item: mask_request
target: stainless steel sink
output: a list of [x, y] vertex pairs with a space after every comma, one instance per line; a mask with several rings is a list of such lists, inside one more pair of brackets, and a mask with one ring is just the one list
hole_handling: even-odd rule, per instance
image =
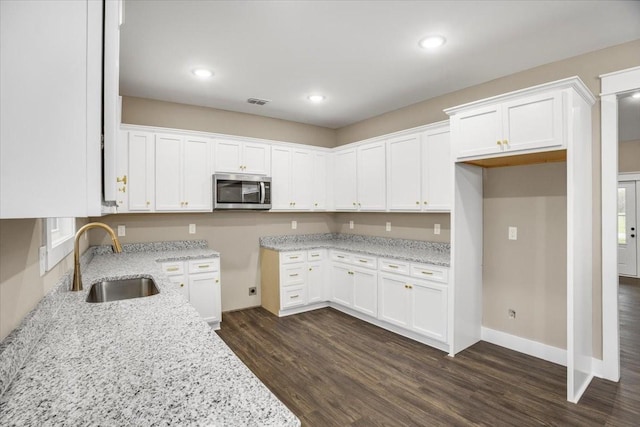
[[97, 303], [151, 296], [160, 293], [155, 283], [152, 278], [139, 277], [139, 278], [105, 281], [95, 283], [92, 285], [88, 295], [86, 301], [92, 303]]

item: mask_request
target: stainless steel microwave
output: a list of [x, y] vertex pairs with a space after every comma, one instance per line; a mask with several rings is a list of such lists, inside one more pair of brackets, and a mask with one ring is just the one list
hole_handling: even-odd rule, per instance
[[266, 210], [271, 209], [271, 178], [257, 175], [233, 174], [215, 174], [213, 177], [213, 210], [232, 209]]

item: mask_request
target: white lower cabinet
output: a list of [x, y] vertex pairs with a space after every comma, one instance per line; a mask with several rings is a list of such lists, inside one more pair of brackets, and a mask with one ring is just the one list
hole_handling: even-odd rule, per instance
[[209, 259], [167, 262], [162, 263], [162, 268], [164, 272], [169, 278], [170, 281], [179, 285], [179, 290], [194, 307], [205, 321], [209, 322], [216, 330], [222, 320], [221, 315], [220, 261], [217, 257]]
[[442, 342], [447, 342], [447, 286], [439, 283], [396, 274], [381, 273], [379, 277], [379, 305], [378, 318], [382, 320]]
[[382, 258], [334, 249], [329, 250], [323, 249], [283, 252], [262, 248], [261, 253], [262, 306], [277, 316], [284, 316], [330, 306], [374, 324], [448, 352], [448, 268], [437, 266]]

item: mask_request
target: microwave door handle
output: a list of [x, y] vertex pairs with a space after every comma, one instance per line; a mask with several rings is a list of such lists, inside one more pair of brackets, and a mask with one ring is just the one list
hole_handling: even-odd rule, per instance
[[266, 192], [265, 189], [265, 184], [262, 180], [260, 183], [260, 195], [261, 193], [260, 199], [260, 203], [263, 204], [265, 203]]

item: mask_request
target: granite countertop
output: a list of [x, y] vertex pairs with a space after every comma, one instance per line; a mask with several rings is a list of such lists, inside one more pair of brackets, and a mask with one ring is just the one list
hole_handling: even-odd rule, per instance
[[[69, 292], [70, 273], [62, 278], [60, 283], [0, 345], [0, 425], [119, 425], [299, 426], [301, 422], [251, 372], [201, 318], [164, 274], [158, 261], [166, 261], [218, 257], [217, 253], [201, 242], [197, 245], [163, 244], [157, 247], [124, 244], [124, 254], [112, 254], [109, 249], [92, 248], [82, 272], [84, 291]], [[85, 303], [90, 284], [99, 280], [137, 277], [153, 277], [161, 293], [149, 297], [103, 303]]]
[[324, 248], [342, 250], [361, 254], [394, 259], [411, 262], [423, 263], [446, 267], [450, 266], [450, 243], [431, 242], [357, 235], [332, 233], [319, 234], [293, 235], [264, 237], [260, 239], [261, 247], [278, 251], [292, 251]]

